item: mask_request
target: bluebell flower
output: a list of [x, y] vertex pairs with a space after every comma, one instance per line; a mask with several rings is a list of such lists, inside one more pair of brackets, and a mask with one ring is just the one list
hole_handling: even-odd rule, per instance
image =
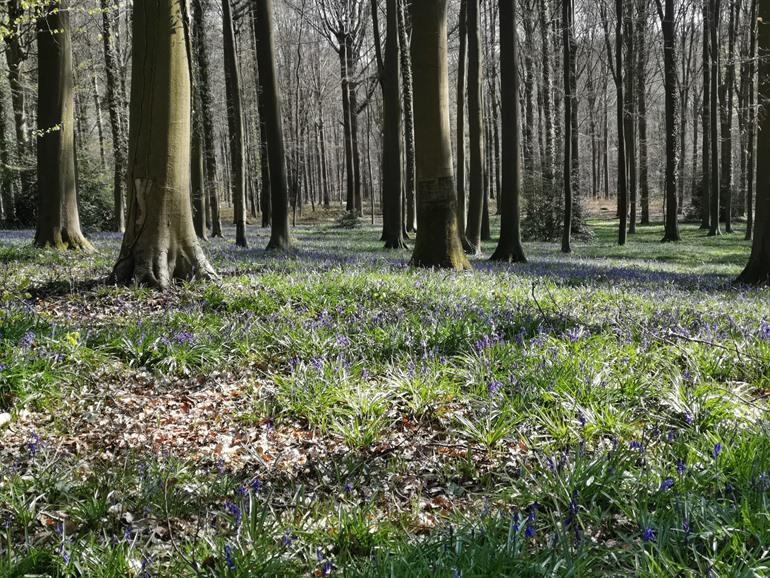
[[291, 533], [287, 530], [286, 530], [283, 535], [281, 541], [281, 543], [283, 547], [287, 548], [291, 545], [293, 540], [292, 539]]
[[321, 570], [322, 572], [322, 576], [327, 577], [325, 576], [330, 576], [334, 568], [333, 564], [330, 560], [326, 560], [322, 566]]
[[686, 468], [685, 464], [683, 460], [679, 459], [676, 464], [676, 469], [677, 473], [681, 476], [685, 473], [686, 469]]
[[187, 331], [179, 331], [174, 336], [174, 340], [177, 344], [190, 346], [194, 344], [194, 337], [192, 333]]
[[37, 433], [33, 432], [31, 434], [31, 439], [27, 446], [28, 453], [31, 458], [35, 457], [39, 450], [40, 444], [40, 438]]
[[656, 540], [656, 535], [653, 529], [649, 527], [643, 529], [642, 536], [642, 538], [644, 542], [655, 542]]
[[660, 492], [665, 492], [669, 490], [673, 487], [675, 482], [672, 478], [667, 478], [662, 481], [659, 488]]
[[251, 482], [250, 486], [251, 490], [255, 495], [259, 493], [261, 491], [262, 487], [262, 483], [260, 479], [256, 478]]
[[722, 447], [721, 443], [717, 443], [714, 447], [712, 451], [712, 453], [714, 460], [717, 460], [722, 451]]
[[503, 388], [503, 384], [500, 381], [494, 380], [489, 383], [487, 387], [490, 396], [496, 395]]
[[224, 551], [225, 559], [228, 569], [233, 572], [236, 570], [236, 566], [235, 562], [233, 558], [233, 553], [232, 548], [228, 543], [224, 547]]
[[639, 452], [643, 452], [644, 450], [644, 446], [638, 441], [631, 441], [629, 444], [629, 448], [633, 450], [638, 450]]
[[242, 518], [242, 514], [241, 510], [237, 505], [229, 501], [225, 503], [225, 508], [228, 514], [230, 514], [234, 519], [234, 524], [236, 527], [240, 526]]

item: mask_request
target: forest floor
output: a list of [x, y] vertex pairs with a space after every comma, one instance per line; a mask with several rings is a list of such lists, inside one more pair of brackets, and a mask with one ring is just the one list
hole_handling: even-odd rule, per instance
[[554, 245], [527, 243], [529, 265], [498, 265], [477, 258], [471, 273], [429, 272], [408, 267], [409, 252], [383, 253], [374, 226], [345, 229], [326, 223], [296, 229], [298, 254], [265, 254], [266, 232], [250, 228], [250, 249], [237, 249], [231, 239], [208, 242], [205, 248], [222, 276], [221, 282], [183, 284], [167, 292], [106, 286], [104, 279], [119, 249], [119, 235], [95, 235], [99, 254], [84, 256], [31, 249], [32, 232], [0, 233], [0, 576], [408, 576], [761, 576], [770, 573], [770, 290], [733, 287], [750, 248], [739, 233], [710, 240], [694, 227], [685, 225], [683, 243], [661, 245], [662, 227], [642, 227], [623, 249], [614, 245], [615, 224], [595, 222], [596, 238], [564, 257]]

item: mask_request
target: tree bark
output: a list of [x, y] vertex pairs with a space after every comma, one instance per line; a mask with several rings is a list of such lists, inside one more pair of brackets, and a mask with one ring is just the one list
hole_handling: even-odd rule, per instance
[[231, 11], [230, 0], [223, 0], [222, 7], [222, 15], [225, 77], [231, 175], [231, 190], [234, 207], [234, 220], [236, 228], [236, 245], [242, 247], [248, 247], [245, 231], [246, 207], [244, 152], [243, 119], [241, 99], [240, 81]]
[[261, 96], [264, 100], [264, 117], [268, 147], [268, 155], [270, 175], [272, 220], [271, 225], [271, 236], [267, 249], [285, 250], [291, 247], [288, 218], [288, 190], [285, 163], [285, 150], [283, 137], [280, 94], [276, 76], [275, 51], [273, 28], [273, 0], [255, 0], [257, 21], [256, 26], [258, 45], [257, 56], [261, 89]]
[[516, 3], [509, 0], [498, 0], [500, 25], [500, 51], [502, 142], [501, 152], [502, 186], [498, 201], [501, 208], [501, 225], [500, 236], [497, 247], [490, 259], [507, 262], [527, 262], [521, 242], [520, 219], [521, 178], [519, 92], [518, 53], [516, 34]]
[[481, 243], [484, 191], [484, 117], [482, 99], [482, 82], [481, 78], [482, 62], [482, 57], [480, 31], [480, 0], [468, 0], [468, 110], [469, 132], [469, 155], [470, 159], [469, 176], [469, 195], [468, 218], [466, 228], [466, 237], [472, 253], [479, 253], [481, 249]]
[[719, 161], [720, 155], [720, 134], [719, 113], [720, 101], [718, 88], [720, 83], [720, 45], [718, 39], [720, 0], [709, 0], [709, 55], [710, 77], [710, 160], [710, 225], [709, 236], [721, 236], [720, 223], [720, 165]]
[[402, 89], [403, 95], [404, 136], [406, 169], [405, 189], [407, 206], [406, 230], [412, 233], [415, 229], [416, 210], [415, 199], [415, 163], [414, 124], [413, 87], [412, 69], [409, 48], [409, 41], [404, 7], [406, 0], [399, 0], [398, 27], [400, 55], [401, 60], [400, 64], [403, 83]]
[[702, 124], [702, 170], [701, 213], [701, 230], [710, 230], [711, 215], [711, 184], [712, 180], [711, 173], [711, 70], [710, 61], [711, 57], [710, 10], [711, 0], [703, 0], [703, 39], [702, 43], [703, 81]]
[[666, 166], [665, 173], [666, 207], [665, 232], [662, 242], [674, 242], [680, 240], [678, 224], [677, 170], [678, 166], [678, 123], [679, 105], [678, 101], [676, 45], [675, 32], [675, 17], [674, 0], [665, 0], [665, 10], [661, 5], [661, 0], [656, 0], [661, 21], [664, 41], [664, 76], [666, 135]]
[[123, 283], [134, 281], [162, 289], [168, 287], [174, 279], [213, 279], [216, 274], [202, 251], [194, 230], [190, 200], [190, 132], [191, 126], [190, 71], [183, 11], [186, 5], [176, 0], [158, 0], [154, 2], [139, 2], [134, 5], [128, 175], [128, 220], [120, 255], [112, 274], [112, 281]]
[[208, 52], [205, 41], [205, 16], [202, 0], [192, 0], [193, 8], [193, 25], [195, 29], [194, 39], [196, 60], [199, 83], [198, 87], [201, 101], [201, 113], [203, 125], [203, 141], [205, 165], [206, 187], [211, 219], [211, 237], [222, 237], [221, 221], [217, 188], [218, 171], [215, 138], [212, 89], [210, 80]]
[[750, 284], [770, 284], [770, 108], [768, 104], [770, 97], [770, 3], [763, 0], [759, 2], [757, 23], [758, 31], [758, 82], [759, 102], [763, 104], [759, 117], [757, 161], [757, 199], [754, 236], [751, 253], [747, 266], [738, 278], [738, 282]]
[[562, 18], [563, 70], [563, 84], [565, 93], [564, 104], [564, 155], [563, 174], [564, 212], [562, 228], [562, 241], [561, 250], [565, 253], [571, 253], [571, 239], [573, 208], [572, 173], [572, 160], [573, 156], [572, 145], [573, 115], [572, 108], [574, 96], [571, 92], [572, 86], [571, 76], [572, 72], [571, 62], [572, 58], [572, 53], [571, 49], [574, 18], [574, 7], [573, 0], [562, 0]]
[[466, 69], [467, 61], [467, 6], [468, 0], [460, 0], [459, 24], [458, 28], [459, 40], [458, 72], [457, 87], [456, 145], [457, 163], [457, 176], [456, 187], [457, 191], [458, 223], [460, 238], [466, 251], [473, 251], [466, 238], [466, 153], [465, 120], [466, 87], [467, 81]]
[[420, 267], [440, 267], [460, 270], [469, 269], [470, 265], [463, 251], [459, 235], [452, 161], [449, 109], [447, 49], [447, 0], [421, 0], [411, 4], [411, 11], [414, 34], [411, 46], [414, 80], [415, 130], [418, 219], [418, 232], [412, 259], [413, 265]]
[[76, 161], [75, 156], [72, 51], [69, 8], [63, 0], [57, 3], [49, 3], [44, 7], [45, 15], [39, 18], [37, 25], [38, 63], [38, 99], [37, 110], [38, 130], [37, 156], [38, 210], [35, 246], [91, 251], [93, 247], [81, 232], [77, 203], [76, 182]]

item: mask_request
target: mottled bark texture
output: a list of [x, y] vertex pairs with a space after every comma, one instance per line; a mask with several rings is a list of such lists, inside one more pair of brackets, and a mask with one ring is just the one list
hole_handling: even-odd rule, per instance
[[113, 269], [112, 281], [120, 283], [136, 282], [163, 289], [168, 287], [173, 280], [208, 279], [217, 277], [200, 246], [194, 230], [190, 197], [191, 106], [187, 43], [182, 14], [183, 4], [178, 0], [158, 0], [135, 3], [133, 14], [132, 72], [130, 108], [129, 151], [127, 174], [128, 208], [127, 226], [119, 258]]

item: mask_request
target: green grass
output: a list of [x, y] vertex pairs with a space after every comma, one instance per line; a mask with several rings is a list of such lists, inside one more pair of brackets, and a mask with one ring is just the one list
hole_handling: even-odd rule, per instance
[[[624, 248], [614, 245], [615, 225], [596, 221], [594, 239], [566, 257], [550, 244], [528, 243], [529, 265], [503, 266], [476, 259], [474, 272], [463, 274], [408, 269], [408, 252], [383, 253], [373, 226], [347, 230], [322, 225], [296, 229], [301, 253], [289, 257], [238, 249], [219, 239], [206, 247], [223, 278], [218, 284], [183, 284], [166, 294], [103, 285], [120, 240], [111, 234], [95, 238], [100, 253], [85, 257], [29, 249], [29, 234], [0, 233], [0, 411], [11, 411], [12, 421], [0, 433], [0, 576], [310, 576], [490, 576], [507, 575], [762, 576], [770, 572], [770, 443], [767, 398], [770, 391], [770, 291], [732, 286], [749, 252], [740, 232], [712, 240], [692, 226], [683, 226], [683, 243], [661, 245], [662, 227], [642, 227]], [[249, 239], [254, 248], [266, 244], [261, 230]]]

